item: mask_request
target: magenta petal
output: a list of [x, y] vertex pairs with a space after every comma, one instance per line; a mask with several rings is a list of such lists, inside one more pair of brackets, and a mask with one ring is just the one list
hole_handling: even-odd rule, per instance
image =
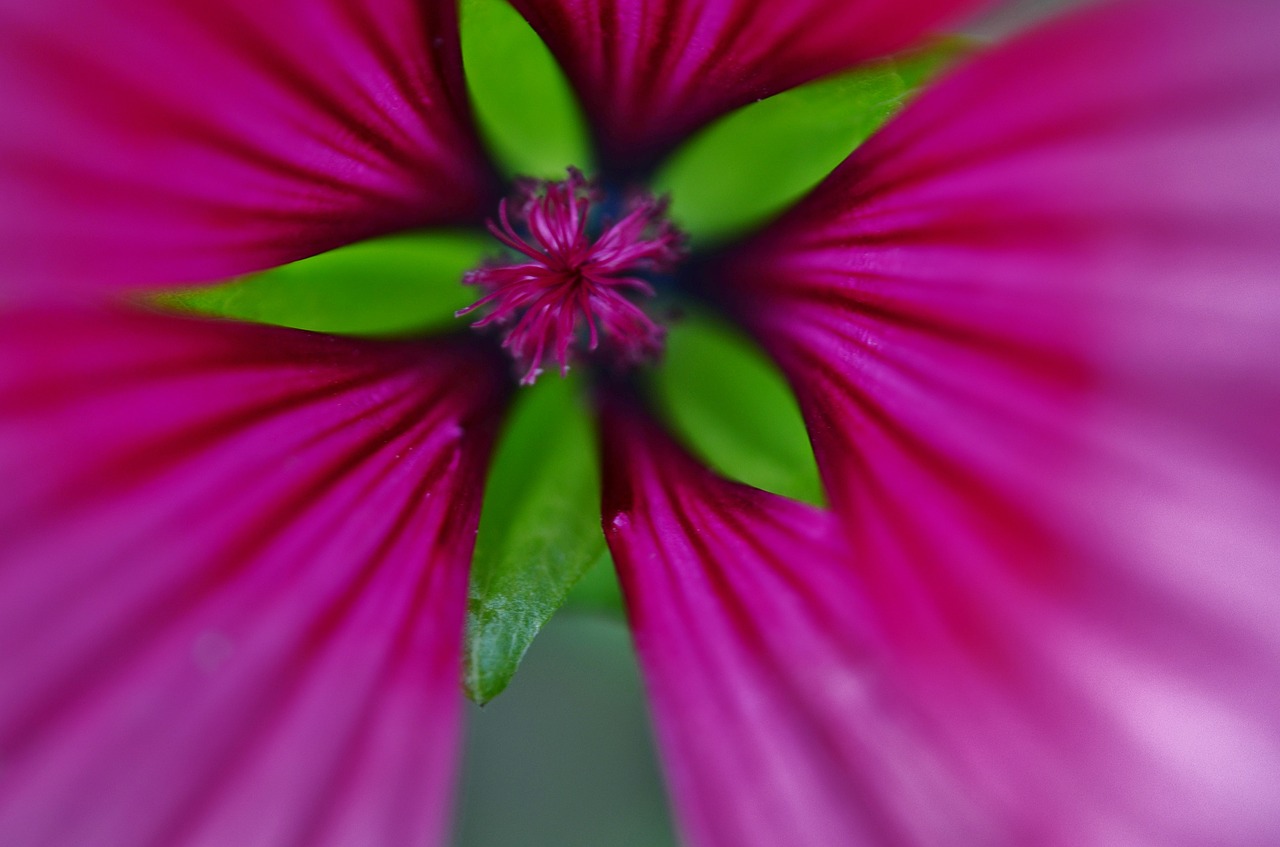
[[811, 507], [717, 479], [686, 456], [632, 408], [608, 408], [602, 426], [605, 454], [604, 528], [623, 585], [635, 641], [647, 683], [668, 776], [682, 826], [693, 845], [733, 847], [863, 845], [878, 826], [866, 811], [868, 780], [878, 777], [852, 754], [862, 731], [878, 732], [879, 726], [859, 726], [841, 701], [866, 685], [866, 654], [856, 635], [866, 619], [831, 516]]
[[[909, 523], [926, 518], [945, 529], [1002, 538], [1000, 558], [1066, 538], [1108, 550], [1102, 531], [1135, 562], [1152, 555], [1221, 587], [1252, 574], [1267, 581], [1277, 574], [1266, 562], [1280, 537], [1255, 507], [1280, 498], [1280, 435], [1272, 423], [1280, 409], [1280, 238], [1280, 57], [1271, 37], [1280, 25], [1280, 7], [1266, 0], [1244, 0], [1226, 9], [1215, 3], [1161, 0], [1126, 4], [1064, 21], [983, 57], [930, 91], [860, 149], [798, 209], [718, 269], [718, 296], [750, 326], [788, 371], [803, 404], [834, 504], [870, 533], [871, 515], [895, 505]], [[1229, 574], [1209, 562], [1237, 561]], [[1141, 525], [1118, 526], [1121, 514]]]
[[6, 116], [0, 146], [0, 287], [27, 293], [80, 284], [160, 284], [217, 279], [282, 263], [378, 233], [414, 226], [476, 220], [488, 206], [491, 187], [464, 101], [455, 4], [409, 0], [117, 0], [0, 0], [0, 110]]
[[399, 845], [437, 843], [447, 815], [459, 717], [459, 655], [467, 576], [489, 446], [505, 394], [506, 365], [471, 339], [422, 343], [355, 342], [288, 330], [137, 314], [24, 312], [0, 317], [0, 627], [0, 843], [49, 847]]
[[[714, 295], [747, 323], [788, 373], [802, 404], [834, 510], [843, 517], [855, 563], [898, 674], [934, 681], [930, 708], [971, 724], [950, 741], [969, 748], [974, 796], [1022, 798], [1027, 837], [1015, 838], [1017, 816], [1004, 817], [1004, 837], [954, 838], [953, 844], [1258, 845], [1280, 843], [1280, 567], [1280, 183], [1280, 6], [1270, 2], [1209, 3], [1163, 0], [1106, 7], [1052, 26], [984, 56], [926, 94], [862, 148], [800, 208], [717, 271]], [[976, 821], [1001, 820], [978, 807]]]
[[605, 162], [613, 168], [643, 168], [698, 126], [731, 109], [854, 64], [910, 46], [925, 33], [984, 3], [978, 0], [626, 0], [512, 0], [558, 57], [583, 100], [595, 128]]
[[[923, 511], [918, 520], [878, 510], [862, 533], [887, 538], [879, 549], [863, 541], [852, 551], [832, 514], [719, 479], [700, 467], [630, 408], [614, 406], [605, 413], [605, 531], [621, 577], [677, 809], [690, 843], [702, 847], [862, 847], [1077, 847], [1198, 847], [1206, 844], [1254, 847], [1275, 843], [1280, 824], [1274, 793], [1280, 760], [1275, 642], [1250, 638], [1247, 625], [1222, 616], [1202, 618], [1170, 597], [1136, 595], [1123, 571], [1113, 585], [1088, 584], [1088, 573], [1047, 589], [976, 557], [964, 537], [946, 535], [954, 516]], [[926, 563], [894, 552], [913, 545], [936, 556]], [[903, 595], [886, 598], [881, 584], [890, 570]]]

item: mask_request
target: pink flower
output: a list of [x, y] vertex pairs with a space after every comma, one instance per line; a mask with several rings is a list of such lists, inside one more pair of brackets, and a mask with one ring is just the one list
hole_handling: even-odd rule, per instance
[[[502, 327], [523, 373], [575, 360], [598, 372], [605, 534], [619, 569], [681, 825], [699, 847], [789, 845], [1212, 845], [1251, 847], [1280, 843], [1280, 434], [1280, 51], [1280, 7], [1270, 0], [1131, 0], [1068, 18], [970, 60], [908, 106], [801, 203], [764, 231], [667, 279], [740, 321], [783, 368], [803, 408], [830, 506], [818, 509], [716, 477], [670, 438], [618, 364], [643, 368], [662, 332], [642, 298], [682, 257], [656, 202], [639, 196], [609, 221], [590, 224], [586, 182], [526, 187], [520, 214], [497, 218], [493, 231], [525, 258], [475, 270], [486, 322]], [[0, 843], [19, 845], [399, 845], [437, 843], [444, 830], [458, 719], [457, 674], [467, 578], [489, 452], [512, 391], [511, 365], [487, 334], [379, 342], [157, 314], [114, 302], [131, 287], [218, 280], [401, 228], [480, 223], [504, 192], [478, 148], [465, 99], [453, 3], [424, 0], [117, 0], [0, 0], [0, 298]], [[969, 4], [956, 0], [514, 0], [565, 66], [591, 116], [606, 176], [636, 181], [689, 132], [735, 106], [899, 48]]]

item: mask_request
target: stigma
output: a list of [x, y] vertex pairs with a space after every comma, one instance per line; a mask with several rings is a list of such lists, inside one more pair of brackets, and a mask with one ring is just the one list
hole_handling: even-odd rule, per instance
[[483, 291], [481, 299], [456, 313], [459, 317], [477, 312], [483, 315], [473, 326], [500, 328], [504, 346], [524, 372], [520, 383], [531, 385], [552, 361], [565, 376], [574, 357], [586, 357], [617, 367], [630, 367], [655, 360], [662, 353], [665, 330], [639, 304], [656, 296], [653, 281], [671, 273], [683, 256], [683, 234], [666, 219], [667, 201], [639, 191], [614, 199], [572, 167], [563, 181], [518, 180], [513, 196], [500, 202], [496, 219], [488, 221], [488, 230], [512, 253], [467, 273], [462, 281]]

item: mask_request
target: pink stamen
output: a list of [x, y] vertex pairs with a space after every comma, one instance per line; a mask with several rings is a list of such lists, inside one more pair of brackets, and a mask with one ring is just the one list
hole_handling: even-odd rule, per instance
[[494, 262], [467, 273], [462, 281], [486, 292], [479, 300], [456, 313], [460, 317], [484, 308], [487, 313], [474, 324], [477, 328], [494, 325], [507, 327], [503, 345], [525, 370], [521, 384], [532, 384], [542, 372], [545, 358], [554, 358], [562, 375], [566, 374], [573, 351], [599, 352], [614, 364], [637, 365], [660, 355], [665, 330], [625, 295], [654, 297], [654, 287], [637, 273], [669, 273], [683, 256], [681, 233], [666, 219], [666, 201], [638, 193], [627, 200], [621, 220], [602, 222], [593, 238], [590, 221], [591, 205], [603, 200], [597, 186], [572, 167], [564, 181], [518, 180], [514, 197], [499, 203], [497, 219], [488, 221], [488, 228], [502, 244], [531, 261]]

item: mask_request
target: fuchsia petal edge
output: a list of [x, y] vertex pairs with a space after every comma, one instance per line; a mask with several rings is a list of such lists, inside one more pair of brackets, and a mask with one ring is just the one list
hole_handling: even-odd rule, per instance
[[817, 78], [916, 44], [924, 36], [985, 4], [981, 0], [705, 0], [512, 0], [550, 47], [579, 93], [594, 128], [604, 165], [623, 170], [643, 170], [704, 123], [734, 108]]
[[377, 234], [418, 226], [480, 222], [497, 190], [471, 125], [463, 84], [455, 4], [406, 0], [194, 0], [190, 2], [62, 0], [0, 0], [0, 108], [7, 122], [0, 136], [0, 291], [27, 297], [102, 286], [151, 286], [216, 280], [277, 265]]
[[93, 844], [282, 845], [424, 844], [445, 836], [458, 742], [460, 653], [467, 578], [489, 448], [508, 389], [504, 362], [468, 338], [404, 344], [351, 341], [281, 329], [120, 312], [11, 310], [0, 318], [0, 476], [23, 483], [0, 490], [0, 681], [0, 843], [50, 847]]

